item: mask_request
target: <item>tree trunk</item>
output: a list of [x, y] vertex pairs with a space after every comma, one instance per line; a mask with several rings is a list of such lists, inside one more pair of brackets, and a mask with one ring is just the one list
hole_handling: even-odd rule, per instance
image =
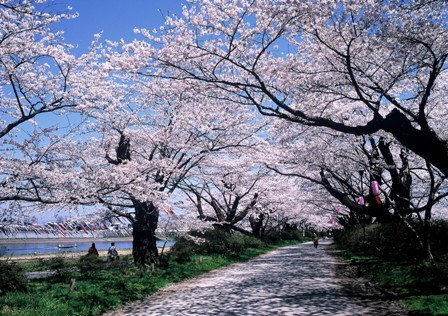
[[212, 225], [215, 229], [220, 230], [227, 233], [231, 233], [232, 229], [232, 225], [230, 223], [222, 222], [217, 222]]
[[422, 239], [424, 255], [427, 260], [432, 261], [434, 260], [431, 249], [430, 243], [431, 237], [430, 239], [431, 225], [430, 221], [431, 219], [431, 209], [425, 211], [425, 215], [423, 225]]
[[257, 216], [254, 215], [249, 217], [249, 220], [252, 231], [253, 236], [259, 238], [261, 238], [263, 235], [264, 230], [263, 229], [264, 219], [264, 215], [265, 214], [261, 213]]
[[389, 172], [392, 180], [391, 189], [389, 196], [393, 203], [395, 215], [405, 216], [409, 214], [411, 209], [410, 201], [411, 199], [411, 193], [412, 178], [410, 174], [408, 159], [404, 150], [402, 148], [400, 155], [402, 162], [402, 168], [399, 170], [395, 162], [393, 155], [390, 150], [390, 143], [386, 144], [383, 138], [380, 138], [378, 146], [386, 163], [386, 168]]
[[404, 146], [423, 158], [441, 171], [444, 175], [448, 175], [448, 143], [446, 140], [442, 139], [432, 130], [416, 129], [403, 113], [395, 109], [385, 118], [382, 129], [390, 133]]
[[158, 222], [159, 212], [152, 202], [141, 202], [137, 200], [132, 200], [135, 210], [135, 218], [133, 224], [133, 248], [132, 252], [135, 265], [136, 264], [143, 265], [147, 263], [154, 263], [158, 254], [155, 234]]

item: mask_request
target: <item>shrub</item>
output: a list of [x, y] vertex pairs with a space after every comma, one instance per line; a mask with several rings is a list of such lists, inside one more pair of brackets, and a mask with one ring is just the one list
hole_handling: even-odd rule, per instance
[[431, 246], [434, 257], [441, 262], [448, 262], [448, 221], [437, 220], [432, 223], [431, 232]]
[[268, 231], [267, 229], [262, 237], [262, 239], [263, 241], [269, 244], [278, 244], [281, 240], [281, 236], [277, 230], [278, 229], [269, 229]]
[[55, 257], [49, 259], [46, 264], [47, 264], [48, 269], [56, 271], [56, 273], [55, 277], [60, 281], [66, 281], [70, 279], [71, 275], [71, 274], [66, 265], [64, 258], [60, 257]]
[[104, 262], [100, 259], [97, 257], [88, 257], [84, 256], [79, 259], [79, 260], [77, 264], [77, 268], [78, 268], [82, 276], [86, 278], [94, 278], [96, 274], [96, 272], [103, 269], [104, 267]]
[[249, 236], [238, 233], [234, 234], [233, 234], [228, 238], [227, 243], [227, 248], [226, 252], [230, 255], [237, 255], [244, 250], [248, 248], [258, 248], [264, 246], [264, 243], [258, 239], [254, 237]]
[[212, 229], [204, 231], [203, 235], [204, 241], [201, 245], [201, 253], [206, 254], [212, 254], [210, 253], [219, 254], [223, 254], [227, 253], [228, 249], [228, 242], [231, 236], [230, 232], [223, 229]]
[[245, 249], [250, 248], [255, 248], [264, 246], [264, 243], [260, 240], [254, 237], [245, 235], [238, 232], [230, 233], [222, 229], [212, 229], [204, 232], [204, 236], [205, 242], [201, 246], [201, 254], [214, 254], [235, 255]]
[[191, 257], [196, 253], [199, 251], [199, 246], [192, 240], [181, 236], [171, 248], [169, 253], [173, 259], [174, 260], [180, 263], [183, 262], [187, 262], [191, 261]]
[[359, 227], [349, 230], [338, 231], [333, 234], [336, 242], [342, 245], [346, 248], [358, 251], [362, 251], [366, 254], [375, 255], [388, 260], [414, 260], [419, 258], [418, 243], [415, 237], [402, 222], [390, 222], [392, 223], [382, 224], [376, 223], [365, 227], [365, 235], [363, 228]]
[[364, 242], [364, 235], [362, 227], [358, 227], [347, 230], [337, 230], [333, 232], [334, 241], [340, 244], [349, 249], [358, 250], [362, 250], [363, 248]]
[[171, 253], [169, 254], [161, 254], [158, 258], [157, 262], [158, 266], [159, 267], [163, 269], [167, 269], [169, 266], [170, 259], [171, 257]]
[[0, 261], [0, 296], [7, 292], [14, 291], [21, 291], [26, 290], [27, 286], [27, 279], [24, 272], [18, 265], [13, 262], [7, 261]]
[[307, 231], [306, 237], [303, 236], [303, 231], [289, 225], [286, 225], [285, 228], [280, 231], [278, 231], [277, 227], [271, 227], [270, 229], [266, 230], [262, 238], [263, 241], [269, 244], [277, 244], [283, 241], [292, 241], [303, 242], [306, 240], [311, 238], [313, 232]]
[[297, 229], [292, 230], [292, 229], [290, 230], [285, 230], [281, 231], [281, 235], [280, 236], [282, 240], [292, 240], [301, 242], [304, 241], [303, 233]]
[[256, 248], [265, 246], [264, 242], [254, 237], [245, 235], [238, 232], [230, 233], [222, 229], [212, 229], [202, 232], [192, 232], [193, 238], [181, 238], [177, 240], [175, 244], [170, 250], [170, 254], [175, 261], [180, 262], [186, 262], [191, 261], [192, 256], [196, 254], [200, 254], [204, 255], [211, 254], [236, 255], [243, 250], [249, 248]]
[[390, 222], [392, 223], [371, 226], [369, 230], [366, 230], [368, 246], [373, 255], [377, 253], [383, 258], [395, 260], [412, 260], [419, 259], [421, 254], [419, 250], [419, 244], [414, 234], [401, 222]]
[[[366, 226], [365, 231], [366, 248], [363, 248], [364, 233], [362, 227], [359, 227], [348, 230], [339, 230], [334, 232], [334, 240], [348, 249], [359, 251], [363, 251], [367, 254], [375, 255], [388, 260], [411, 260], [411, 261], [424, 259], [421, 247], [414, 233], [409, 230], [404, 223], [398, 221], [384, 224], [378, 223]], [[431, 249], [436, 261], [445, 262], [448, 258], [448, 222], [439, 220], [432, 223], [431, 230]]]
[[413, 279], [415, 280], [414, 284], [415, 288], [421, 291], [429, 293], [441, 293], [448, 285], [448, 269], [445, 264], [430, 262], [424, 262], [416, 266], [415, 266], [412, 272]]

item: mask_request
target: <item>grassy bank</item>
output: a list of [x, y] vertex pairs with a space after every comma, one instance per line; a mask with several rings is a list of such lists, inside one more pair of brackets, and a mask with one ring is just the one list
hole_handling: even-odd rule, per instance
[[339, 253], [343, 258], [349, 260], [354, 267], [356, 267], [357, 274], [379, 286], [388, 293], [397, 297], [408, 309], [411, 315], [448, 315], [448, 267], [445, 263], [411, 262], [387, 261], [378, 257], [343, 250]]
[[397, 298], [407, 306], [410, 311], [411, 315], [448, 315], [448, 222], [443, 220], [436, 220], [431, 222], [430, 243], [433, 260], [429, 261], [427, 252], [423, 249], [414, 231], [409, 229], [409, 224], [419, 228], [417, 219], [407, 219], [407, 224], [400, 220], [396, 220], [385, 223], [376, 223], [361, 227], [354, 227], [350, 229], [335, 231], [334, 236], [335, 242], [342, 251], [343, 256], [355, 266], [358, 274], [369, 280]]
[[[79, 262], [68, 262], [55, 259], [51, 262], [40, 262], [37, 266], [41, 266], [45, 263], [52, 269], [58, 269], [59, 273], [47, 279], [29, 280], [26, 289], [7, 292], [0, 296], [0, 315], [31, 315], [35, 316], [78, 315], [98, 315], [134, 300], [142, 298], [153, 293], [171, 283], [177, 282], [194, 277], [218, 268], [249, 259], [270, 251], [281, 245], [250, 248], [242, 250], [238, 255], [227, 256], [221, 255], [195, 255], [189, 261], [179, 262], [167, 256], [154, 271], [150, 267], [140, 268], [130, 263], [130, 258], [124, 257], [119, 261], [112, 264], [105, 264], [104, 260], [86, 260]], [[26, 269], [30, 271], [30, 263], [27, 263]], [[78, 269], [73, 269], [74, 265]]]

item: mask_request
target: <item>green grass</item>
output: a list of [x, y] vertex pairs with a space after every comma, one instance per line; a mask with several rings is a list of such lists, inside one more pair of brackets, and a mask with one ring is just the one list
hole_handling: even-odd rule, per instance
[[412, 262], [402, 262], [386, 261], [374, 256], [364, 256], [361, 254], [347, 251], [343, 251], [340, 256], [350, 260], [352, 264], [356, 266], [359, 275], [398, 295], [399, 299], [404, 303], [411, 313], [418, 315], [448, 315], [448, 266], [444, 263]]
[[448, 315], [448, 294], [440, 294], [442, 295], [419, 296], [415, 296], [403, 299], [403, 301], [408, 307], [411, 310], [418, 315]]
[[[20, 316], [31, 315], [35, 316], [98, 315], [112, 309], [116, 308], [133, 300], [140, 299], [155, 292], [171, 283], [179, 282], [234, 263], [247, 260], [274, 249], [279, 246], [269, 246], [257, 249], [246, 249], [237, 256], [234, 255], [230, 257], [219, 255], [195, 256], [192, 261], [180, 263], [171, 260], [167, 269], [157, 268], [154, 272], [149, 268], [142, 269], [132, 265], [113, 265], [105, 268], [104, 263], [92, 262], [83, 262], [88, 269], [79, 271], [69, 270], [64, 270], [61, 276], [46, 279], [34, 280], [29, 281], [27, 292], [9, 292], [0, 297], [0, 315], [15, 315]], [[76, 279], [74, 290], [70, 292], [70, 279]], [[24, 268], [28, 271], [33, 269], [33, 263], [27, 263]], [[51, 263], [44, 263], [49, 266], [60, 263], [56, 261]], [[74, 262], [70, 262], [66, 266], [73, 266]], [[281, 246], [289, 244], [285, 243]]]
[[51, 270], [58, 266], [63, 262], [64, 266], [67, 267], [72, 266], [72, 267], [76, 266], [78, 259], [68, 259], [63, 256], [56, 256], [56, 257], [45, 259], [35, 259], [18, 263], [23, 270], [25, 272], [40, 271]]

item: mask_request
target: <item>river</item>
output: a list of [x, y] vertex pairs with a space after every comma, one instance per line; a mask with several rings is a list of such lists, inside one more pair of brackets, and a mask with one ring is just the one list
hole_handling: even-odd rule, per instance
[[[0, 255], [7, 256], [16, 255], [39, 254], [44, 254], [57, 253], [86, 251], [91, 245], [92, 241], [65, 242], [59, 238], [58, 240], [53, 242], [39, 242], [38, 240], [28, 241], [21, 243], [16, 241], [9, 243], [7, 241], [3, 241], [0, 245]], [[132, 241], [127, 240], [125, 241], [115, 240], [115, 244], [118, 250], [123, 249], [132, 249]], [[112, 243], [109, 241], [102, 241], [94, 240], [96, 247], [99, 251], [108, 249]], [[157, 247], [163, 247], [165, 241], [157, 241]], [[172, 241], [167, 241], [165, 245], [167, 247], [171, 246], [175, 243]], [[60, 246], [74, 246], [67, 248], [60, 248]]]

